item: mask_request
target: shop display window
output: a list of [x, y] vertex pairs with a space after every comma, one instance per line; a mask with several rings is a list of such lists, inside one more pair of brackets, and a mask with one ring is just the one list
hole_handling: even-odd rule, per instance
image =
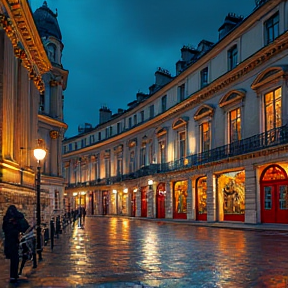
[[244, 221], [244, 217], [237, 217], [237, 215], [244, 215], [245, 211], [245, 171], [243, 170], [241, 171], [232, 172], [221, 174], [218, 179], [219, 202], [224, 205], [223, 206], [224, 220]]
[[186, 218], [187, 210], [187, 181], [177, 181], [179, 182], [175, 182], [174, 189], [174, 201], [175, 205], [174, 212], [174, 217], [177, 218]]
[[207, 178], [205, 177], [201, 177], [203, 178], [198, 179], [197, 186], [197, 210], [198, 214], [207, 214]]

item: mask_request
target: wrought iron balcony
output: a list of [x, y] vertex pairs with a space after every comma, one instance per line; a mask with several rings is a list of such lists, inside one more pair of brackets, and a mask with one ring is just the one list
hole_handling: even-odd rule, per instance
[[[218, 147], [204, 152], [191, 155], [181, 159], [161, 164], [152, 164], [142, 167], [138, 170], [132, 173], [130, 173], [105, 179], [99, 179], [94, 181], [90, 181], [91, 186], [103, 185], [104, 184], [108, 185], [128, 180], [140, 178], [146, 176], [180, 170], [186, 169], [191, 167], [222, 160], [233, 157], [267, 149], [268, 148], [281, 145], [288, 144], [288, 126], [286, 125], [281, 127], [270, 130], [270, 131], [255, 135], [230, 144]], [[88, 184], [86, 183], [68, 184], [69, 188], [86, 186]]]

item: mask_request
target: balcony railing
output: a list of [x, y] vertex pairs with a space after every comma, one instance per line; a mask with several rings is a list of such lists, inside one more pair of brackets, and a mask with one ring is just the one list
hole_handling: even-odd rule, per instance
[[[252, 152], [264, 150], [271, 147], [286, 144], [288, 143], [288, 126], [286, 125], [281, 127], [270, 130], [270, 131], [255, 135], [230, 144], [218, 147], [204, 152], [191, 155], [181, 159], [161, 164], [151, 164], [143, 167], [135, 172], [109, 178], [109, 184], [117, 183], [128, 180], [135, 179], [159, 173], [163, 173], [191, 168], [191, 167], [222, 160], [229, 158], [251, 153]], [[96, 181], [90, 181], [90, 185], [100, 185], [107, 184], [107, 179], [99, 179]], [[69, 184], [68, 187], [82, 187], [88, 184], [85, 183]]]

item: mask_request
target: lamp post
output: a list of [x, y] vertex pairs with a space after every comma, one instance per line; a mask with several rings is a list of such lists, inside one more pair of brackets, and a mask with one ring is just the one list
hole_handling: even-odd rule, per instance
[[40, 190], [41, 176], [41, 172], [40, 161], [44, 159], [46, 155], [46, 150], [38, 147], [34, 150], [34, 157], [35, 157], [37, 161], [37, 165], [36, 184], [36, 196], [37, 194], [36, 203], [36, 216], [37, 220], [36, 225], [36, 233], [37, 231], [36, 238], [37, 248], [38, 258], [40, 262], [42, 259], [42, 254], [41, 235], [41, 215], [40, 196]]

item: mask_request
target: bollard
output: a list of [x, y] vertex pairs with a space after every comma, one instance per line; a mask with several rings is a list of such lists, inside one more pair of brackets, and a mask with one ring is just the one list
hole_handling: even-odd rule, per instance
[[54, 241], [55, 229], [53, 219], [51, 219], [50, 222], [50, 229], [51, 233], [50, 231], [51, 235], [50, 236], [51, 241], [50, 245], [51, 243], [51, 249], [53, 252], [54, 245]]
[[32, 253], [32, 258], [33, 264], [33, 268], [37, 268], [37, 264], [36, 251], [36, 238], [34, 235], [33, 239], [32, 244], [33, 242], [32, 248], [33, 246]]

